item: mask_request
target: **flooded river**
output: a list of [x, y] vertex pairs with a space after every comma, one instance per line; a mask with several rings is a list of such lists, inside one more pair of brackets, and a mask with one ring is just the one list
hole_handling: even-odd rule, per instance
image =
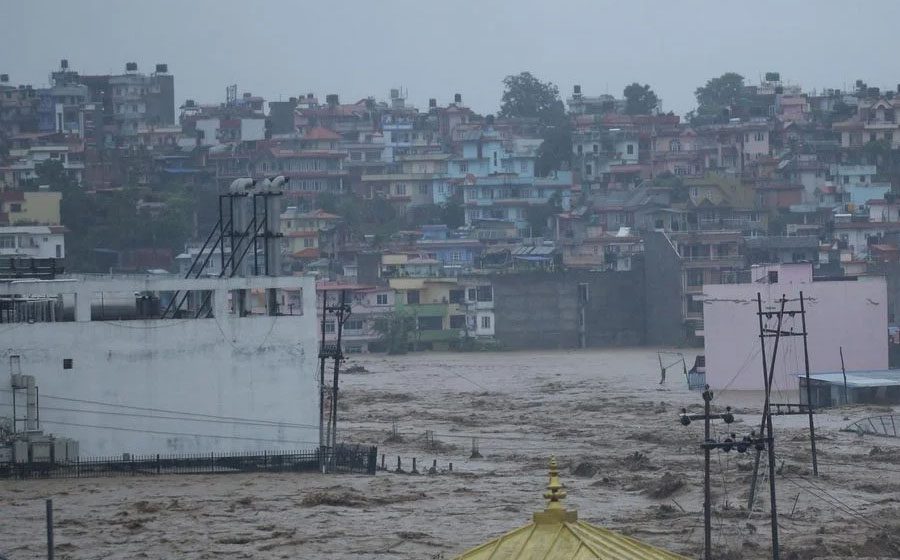
[[[59, 558], [385, 558], [400, 559], [447, 558], [530, 521], [531, 513], [544, 507], [543, 495], [549, 456], [557, 456], [568, 491], [567, 507], [578, 510], [580, 518], [694, 557], [702, 545], [702, 424], [680, 425], [677, 415], [682, 407], [700, 410], [700, 393], [689, 391], [678, 367], [661, 386], [655, 349], [624, 350], [497, 353], [424, 353], [394, 357], [379, 355], [353, 356], [347, 364], [369, 372], [343, 376], [339, 434], [342, 441], [378, 444], [389, 468], [410, 471], [415, 457], [420, 475], [379, 472], [375, 477], [272, 474], [10, 482], [0, 482], [0, 500], [7, 520], [0, 529], [0, 551], [15, 559], [42, 558], [42, 497], [53, 496], [57, 506]], [[900, 442], [840, 432], [840, 427], [874, 412], [863, 407], [818, 414], [822, 478], [809, 477], [810, 455], [804, 416], [777, 418], [778, 488], [783, 557], [804, 559], [830, 555], [895, 556], [884, 531], [896, 531], [900, 513]], [[717, 453], [713, 455], [714, 540], [719, 558], [769, 558], [767, 491], [747, 510], [751, 455]], [[759, 395], [716, 394], [715, 406], [734, 405], [738, 420], [729, 429], [743, 436], [759, 422]]]

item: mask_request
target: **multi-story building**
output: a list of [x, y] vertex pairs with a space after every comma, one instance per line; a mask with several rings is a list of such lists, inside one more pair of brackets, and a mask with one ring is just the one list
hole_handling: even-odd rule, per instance
[[857, 113], [852, 119], [832, 125], [834, 130], [841, 133], [841, 148], [860, 148], [869, 142], [878, 141], [884, 141], [893, 149], [900, 149], [900, 117], [896, 114], [900, 108], [900, 97], [886, 98], [882, 97], [875, 99], [859, 99], [857, 107]]
[[58, 259], [65, 259], [65, 246], [64, 233], [65, 229], [61, 226], [6, 226], [0, 228], [0, 256], [45, 259], [49, 258]]
[[294, 260], [306, 262], [325, 256], [334, 257], [344, 242], [340, 226], [341, 220], [339, 216], [319, 210], [308, 212], [302, 212], [295, 206], [290, 206], [280, 217], [280, 230], [283, 236], [283, 247], [289, 261]]
[[167, 64], [157, 64], [155, 72], [149, 75], [138, 72], [136, 63], [131, 62], [126, 64], [126, 73], [109, 76], [108, 84], [111, 89], [112, 115], [119, 135], [123, 137], [135, 136], [139, 129], [151, 126], [175, 125], [174, 104], [174, 78], [168, 71]]
[[11, 225], [51, 225], [56, 226], [60, 225], [60, 211], [61, 193], [44, 190], [36, 191], [6, 190], [8, 191], [0, 191], [0, 226]]
[[719, 231], [672, 232], [666, 235], [679, 258], [680, 264], [682, 304], [682, 316], [689, 337], [703, 337], [703, 304], [702, 297], [704, 286], [708, 284], [725, 284], [737, 282], [740, 271], [745, 268], [744, 245], [744, 238], [740, 231]]
[[[381, 339], [380, 322], [386, 321], [395, 310], [395, 292], [387, 286], [377, 286], [337, 282], [317, 282], [317, 324], [321, 330], [323, 302], [326, 292], [330, 303], [336, 303], [340, 300], [341, 292], [345, 293], [346, 302], [351, 305], [351, 314], [343, 325], [342, 344], [345, 353], [360, 353], [374, 351]], [[326, 343], [335, 343], [337, 339], [337, 326], [334, 318], [329, 316], [324, 322], [324, 336]]]
[[5, 188], [19, 189], [32, 183], [38, 179], [37, 167], [41, 164], [47, 162], [59, 162], [70, 179], [76, 183], [81, 183], [85, 169], [83, 149], [80, 144], [61, 145], [38, 145], [22, 150], [13, 150], [9, 152], [11, 163], [0, 167], [0, 180]]

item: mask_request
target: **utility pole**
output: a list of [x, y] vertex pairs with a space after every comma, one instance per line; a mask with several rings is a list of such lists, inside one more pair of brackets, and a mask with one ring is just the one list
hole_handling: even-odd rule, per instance
[[[759, 324], [760, 328], [759, 335], [763, 360], [763, 371], [765, 395], [765, 400], [762, 415], [760, 430], [766, 434], [765, 440], [768, 451], [768, 462], [770, 497], [770, 510], [773, 560], [780, 560], [780, 550], [778, 536], [777, 511], [775, 481], [775, 464], [773, 427], [770, 408], [771, 390], [775, 373], [774, 369], [780, 340], [782, 334], [782, 328], [786, 298], [784, 293], [780, 300], [780, 308], [777, 314], [777, 326], [774, 331], [765, 327], [762, 317], [771, 318], [773, 312], [763, 312], [762, 307], [761, 292], [757, 296]], [[752, 509], [761, 449], [758, 445], [754, 468], [754, 472], [751, 485], [750, 508]], [[765, 339], [773, 335], [775, 339], [770, 362], [766, 364], [765, 351]]]
[[[352, 311], [346, 300], [346, 290], [341, 291], [340, 299], [338, 305], [328, 305], [328, 290], [323, 290], [321, 331], [319, 384], [320, 390], [320, 421], [319, 425], [320, 443], [320, 471], [325, 472], [329, 466], [333, 467], [335, 459], [338, 390], [340, 365], [344, 359], [342, 348], [342, 336], [343, 326]], [[325, 399], [328, 389], [325, 382], [326, 363], [329, 359], [333, 360], [333, 374], [329, 407], [326, 415]], [[327, 318], [330, 314], [335, 317], [336, 345], [325, 344]], [[330, 453], [330, 459], [325, 457]]]
[[847, 386], [846, 371], [845, 367], [843, 354], [841, 345], [839, 348], [841, 363], [843, 379], [843, 403], [844, 405], [848, 404], [848, 391]]
[[331, 308], [331, 310], [336, 316], [336, 321], [337, 341], [332, 359], [333, 359], [333, 378], [331, 408], [331, 440], [330, 445], [332, 453], [332, 464], [335, 460], [336, 446], [338, 389], [339, 383], [339, 374], [340, 364], [344, 361], [344, 356], [342, 350], [342, 333], [344, 323], [351, 314], [350, 305], [346, 303], [346, 290], [342, 290], [339, 305]]
[[[818, 477], [818, 470], [813, 411], [813, 404], [811, 396], [810, 366], [807, 339], [808, 335], [807, 331], [804, 299], [804, 295], [802, 291], [800, 293], [800, 310], [802, 325], [802, 332], [804, 352], [807, 401], [807, 405], [813, 470], [814, 476]], [[846, 375], [844, 372], [845, 386], [846, 391]], [[843, 370], [843, 358], [841, 349], [842, 365]]]
[[319, 452], [319, 468], [321, 472], [325, 473], [325, 450], [326, 444], [324, 428], [325, 422], [325, 366], [328, 355], [326, 352], [326, 333], [327, 303], [328, 291], [323, 289], [322, 296], [322, 308], [321, 331], [319, 358], [320, 362], [319, 381]]
[[712, 552], [711, 495], [711, 475], [710, 471], [711, 455], [711, 450], [718, 448], [730, 451], [735, 442], [734, 433], [721, 444], [713, 440], [710, 432], [711, 420], [720, 419], [729, 425], [735, 420], [730, 407], [726, 407], [726, 412], [722, 414], [711, 414], [711, 402], [714, 397], [707, 384], [702, 395], [704, 402], [704, 411], [703, 415], [693, 414], [688, 414], [686, 409], [681, 409], [680, 422], [687, 427], [692, 421], [702, 419], [704, 423], [704, 440], [701, 446], [704, 451], [704, 560], [712, 560]]

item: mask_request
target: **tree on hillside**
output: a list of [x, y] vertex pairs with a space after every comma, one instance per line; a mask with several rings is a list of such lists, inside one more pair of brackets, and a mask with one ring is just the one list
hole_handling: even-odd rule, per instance
[[559, 192], [554, 192], [545, 204], [529, 206], [526, 210], [526, 217], [530, 228], [532, 237], [540, 237], [548, 234], [548, 221], [551, 216], [562, 212], [562, 199]]
[[697, 88], [694, 93], [698, 103], [697, 115], [720, 115], [726, 109], [739, 103], [743, 95], [744, 77], [734, 72], [728, 72], [718, 77], [712, 78], [703, 86]]
[[572, 132], [571, 125], [567, 122], [563, 122], [558, 125], [545, 127], [542, 133], [543, 142], [538, 149], [535, 164], [535, 175], [543, 177], [555, 170], [568, 169], [572, 155]]
[[542, 124], [558, 124], [566, 119], [565, 109], [557, 86], [551, 82], [542, 82], [529, 72], [521, 72], [520, 74], [507, 76], [503, 81], [505, 88], [502, 99], [499, 115], [505, 117], [538, 118]]
[[636, 82], [625, 87], [623, 94], [626, 101], [625, 113], [631, 115], [637, 115], [650, 114], [656, 109], [659, 104], [659, 98], [648, 85], [642, 85]]

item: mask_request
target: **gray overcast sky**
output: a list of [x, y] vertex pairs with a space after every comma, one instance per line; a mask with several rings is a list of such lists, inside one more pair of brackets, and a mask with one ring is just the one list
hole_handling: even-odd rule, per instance
[[586, 95], [608, 92], [618, 94], [632, 80], [650, 84], [663, 100], [665, 109], [681, 114], [694, 107], [693, 90], [709, 78], [727, 71], [738, 71], [754, 84], [764, 71], [781, 71], [782, 79], [809, 88], [844, 87], [860, 77], [873, 86], [895, 88], [900, 80], [896, 58], [896, 26], [900, 18], [900, 1], [793, 0], [617, 0], [440, 0], [353, 0], [308, 2], [297, 0], [149, 0], [86, 0], [74, 1], [0, 0], [4, 46], [0, 52], [0, 69], [15, 83], [44, 84], [60, 58], [69, 58], [71, 67], [83, 73], [122, 72], [126, 61], [136, 61], [141, 71], [151, 71], [156, 62], [166, 62], [175, 77], [177, 103], [189, 97], [205, 102], [223, 101], [227, 84], [237, 83], [239, 92], [251, 91], [272, 101], [312, 90], [321, 97], [335, 91], [344, 102], [371, 95], [385, 99], [391, 86], [407, 88], [411, 102], [422, 108], [431, 96], [446, 104], [459, 91], [468, 105], [485, 114], [498, 110], [503, 76], [525, 70], [559, 85], [564, 98], [578, 82]]

